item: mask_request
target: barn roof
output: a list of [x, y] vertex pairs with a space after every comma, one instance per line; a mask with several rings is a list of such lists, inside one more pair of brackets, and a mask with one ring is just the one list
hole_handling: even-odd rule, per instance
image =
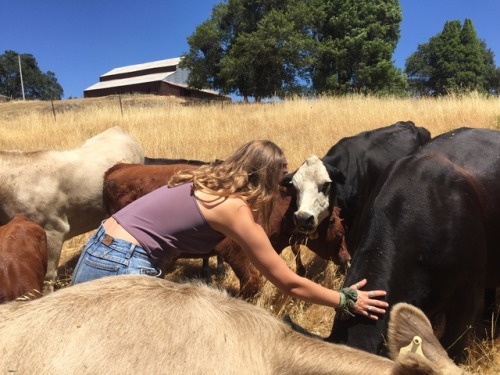
[[115, 87], [125, 86], [138, 84], [150, 82], [161, 81], [176, 72], [163, 72], [161, 73], [157, 73], [128, 78], [118, 79], [107, 81], [102, 81], [95, 84], [84, 90], [94, 90]]
[[145, 63], [132, 65], [121, 67], [116, 68], [100, 76], [103, 77], [120, 74], [147, 70], [157, 68], [177, 66], [182, 58], [178, 57], [177, 58], [173, 58], [161, 60]]

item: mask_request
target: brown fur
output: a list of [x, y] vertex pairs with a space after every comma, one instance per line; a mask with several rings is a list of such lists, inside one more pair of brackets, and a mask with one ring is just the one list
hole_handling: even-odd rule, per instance
[[332, 344], [297, 333], [265, 310], [241, 300], [229, 297], [227, 293], [199, 284], [178, 284], [147, 276], [123, 275], [99, 279], [63, 289], [37, 300], [22, 303], [14, 302], [0, 306], [0, 372], [4, 373], [9, 371], [26, 374], [160, 374], [257, 374], [261, 375], [272, 374], [381, 374], [398, 373], [439, 374], [438, 368], [429, 361], [416, 357], [416, 361], [425, 363], [423, 372], [407, 371], [404, 362], [395, 365], [391, 360], [344, 346]]
[[23, 214], [18, 214], [8, 223], [0, 227], [0, 303], [7, 302], [26, 295], [26, 298], [35, 298], [40, 296], [43, 289], [43, 283], [47, 268], [47, 243], [46, 234], [41, 226], [28, 219]]
[[118, 163], [106, 171], [104, 175], [103, 192], [103, 204], [108, 216], [111, 216], [125, 206], [146, 194], [162, 186], [167, 185], [171, 177], [180, 170], [193, 170], [200, 166], [189, 164], [151, 165], [136, 164]]

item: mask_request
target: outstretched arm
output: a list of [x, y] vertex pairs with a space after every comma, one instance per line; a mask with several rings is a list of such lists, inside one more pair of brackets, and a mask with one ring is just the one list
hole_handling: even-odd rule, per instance
[[[218, 209], [219, 213], [215, 229], [231, 238], [240, 245], [256, 268], [281, 291], [291, 296], [313, 303], [329, 306], [336, 308], [341, 301], [340, 293], [324, 287], [312, 281], [293, 272], [273, 248], [268, 237], [262, 227], [256, 223], [249, 207], [240, 200], [228, 198]], [[373, 298], [385, 296], [385, 292], [380, 290], [367, 292], [358, 290], [366, 284], [366, 279], [357, 283], [358, 295], [354, 308], [354, 312], [368, 317], [375, 320], [379, 317], [375, 314], [384, 314], [388, 303]]]

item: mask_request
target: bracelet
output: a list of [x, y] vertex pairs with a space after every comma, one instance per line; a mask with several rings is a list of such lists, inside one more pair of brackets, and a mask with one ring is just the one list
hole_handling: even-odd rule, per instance
[[355, 304], [357, 300], [357, 290], [349, 288], [344, 288], [339, 292], [340, 298], [340, 302], [336, 309], [336, 313], [339, 314], [340, 319], [343, 320], [349, 319], [349, 318], [354, 316]]
[[345, 304], [346, 298], [345, 294], [341, 291], [339, 291], [340, 300], [339, 304], [336, 309], [341, 310], [345, 308]]

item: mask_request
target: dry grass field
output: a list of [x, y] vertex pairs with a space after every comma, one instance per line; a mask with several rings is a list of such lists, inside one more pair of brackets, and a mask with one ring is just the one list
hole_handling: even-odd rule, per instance
[[[0, 150], [66, 149], [76, 147], [87, 139], [112, 126], [120, 125], [140, 141], [147, 156], [209, 160], [225, 157], [241, 144], [252, 139], [271, 139], [283, 148], [287, 156], [290, 170], [294, 170], [311, 154], [321, 156], [340, 139], [367, 130], [391, 124], [401, 120], [410, 120], [430, 130], [433, 136], [463, 126], [496, 129], [500, 130], [500, 99], [472, 95], [467, 97], [453, 97], [434, 99], [400, 99], [353, 96], [340, 98], [323, 97], [312, 100], [299, 99], [267, 104], [189, 103], [175, 98], [139, 96], [113, 97], [98, 99], [76, 99], [53, 102], [18, 102], [0, 103]], [[271, 311], [278, 317], [288, 314], [298, 323], [307, 329], [322, 336], [329, 335], [334, 315], [332, 309], [304, 303], [282, 295], [270, 283], [266, 283], [260, 293], [253, 302]], [[500, 341], [478, 341], [469, 351], [469, 360], [462, 367], [471, 372], [485, 374], [500, 374]], [[334, 266], [318, 258], [304, 248], [304, 258], [308, 277], [325, 286], [338, 288], [342, 281]], [[180, 262], [168, 277], [174, 281], [200, 276], [201, 261]], [[65, 242], [61, 265], [78, 252], [89, 233]], [[223, 280], [213, 279], [213, 283], [234, 292], [238, 290], [238, 280], [226, 266], [228, 276]], [[282, 255], [293, 269], [294, 262], [290, 250], [285, 250]], [[67, 286], [71, 268], [59, 280], [60, 287]]]

